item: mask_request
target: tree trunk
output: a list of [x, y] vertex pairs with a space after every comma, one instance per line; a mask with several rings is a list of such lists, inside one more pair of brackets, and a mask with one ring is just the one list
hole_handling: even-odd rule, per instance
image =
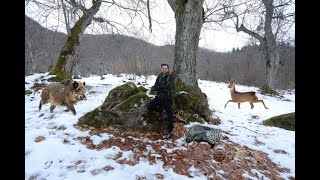
[[75, 24], [73, 28], [71, 28], [71, 33], [61, 51], [57, 62], [50, 73], [48, 74], [52, 75], [56, 75], [57, 76], [51, 79], [53, 81], [61, 81], [64, 79], [71, 78], [70, 73], [72, 76], [72, 69], [68, 70], [66, 66], [68, 62], [69, 63], [72, 64], [71, 68], [73, 68], [74, 62], [77, 58], [76, 57], [77, 47], [78, 49], [83, 34], [86, 28], [91, 24], [93, 17], [98, 11], [101, 5], [102, 1], [93, 1], [93, 4], [91, 8], [85, 11], [83, 11], [83, 15], [82, 16]]
[[239, 28], [238, 20], [238, 16], [236, 15], [237, 20], [236, 27], [237, 32], [241, 31], [259, 40], [261, 46], [263, 50], [263, 54], [266, 65], [266, 69], [265, 82], [263, 86], [263, 91], [270, 94], [274, 93], [276, 88], [275, 81], [277, 73], [280, 67], [280, 56], [274, 33], [272, 31], [272, 18], [274, 10], [273, 1], [274, 0], [262, 0], [266, 10], [264, 26], [264, 36], [262, 36], [248, 29], [242, 24], [241, 24]]
[[[212, 112], [209, 108], [208, 102], [206, 94], [202, 93], [200, 88], [198, 87], [197, 70], [197, 66], [196, 61], [200, 34], [203, 23], [203, 7], [204, 0], [167, 0], [172, 9], [175, 13], [176, 23], [175, 48], [174, 53], [174, 60], [173, 71], [176, 78], [176, 92], [174, 96], [174, 107], [175, 111], [183, 112], [183, 117], [187, 122], [198, 121], [202, 122], [207, 120], [207, 122], [212, 120]], [[188, 92], [186, 93], [178, 93], [180, 92]]]
[[196, 63], [199, 39], [200, 34], [203, 23], [202, 14], [202, 8], [204, 0], [193, 1], [191, 0], [187, 1], [181, 0], [177, 0], [176, 3], [175, 13], [176, 21], [175, 49], [174, 52], [174, 71], [176, 75], [180, 78], [183, 84], [187, 86], [198, 87]]
[[276, 42], [275, 37], [272, 31], [272, 18], [274, 9], [273, 4], [273, 0], [263, 0], [264, 5], [266, 9], [266, 16], [264, 29], [265, 33], [265, 42], [261, 44], [263, 44], [263, 50], [264, 58], [266, 62], [266, 73], [265, 86], [266, 86], [273, 91], [276, 89], [275, 80], [278, 71], [280, 67], [280, 57], [277, 46]]
[[80, 79], [80, 68], [79, 70], [80, 63], [79, 52], [77, 52], [75, 58], [76, 56], [76, 59], [71, 71], [70, 71], [73, 75], [73, 79]]
[[280, 67], [280, 57], [277, 49], [277, 45], [274, 43], [268, 43], [268, 41], [267, 39], [263, 46], [263, 54], [266, 64], [266, 71], [264, 88], [274, 91], [276, 88], [275, 80], [276, 80], [277, 73]]

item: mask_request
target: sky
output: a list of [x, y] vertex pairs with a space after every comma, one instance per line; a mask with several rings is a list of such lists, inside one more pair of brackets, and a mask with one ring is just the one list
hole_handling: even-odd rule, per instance
[[[157, 175], [162, 174], [164, 179], [192, 179], [186, 176], [175, 173], [171, 168], [167, 169], [163, 167], [163, 161], [158, 160], [153, 164], [149, 164], [147, 159], [140, 158], [138, 163], [134, 165], [122, 164], [113, 159], [118, 153], [123, 153], [119, 160], [132, 157], [133, 151], [124, 151], [116, 146], [100, 150], [90, 149], [81, 143], [78, 137], [89, 136], [93, 143], [97, 145], [103, 141], [107, 141], [115, 135], [103, 132], [99, 135], [89, 134], [89, 130], [80, 130], [74, 127], [80, 117], [89, 112], [99, 107], [112, 89], [129, 81], [142, 84], [149, 89], [155, 82], [156, 76], [138, 76], [133, 80], [134, 75], [124, 74], [117, 76], [108, 73], [102, 81], [99, 76], [84, 77], [79, 80], [91, 88], [86, 91], [87, 100], [78, 102], [75, 106], [77, 115], [64, 111], [65, 107], [56, 107], [53, 113], [50, 113], [50, 104], [43, 104], [40, 112], [38, 108], [41, 90], [25, 96], [25, 179], [34, 178], [52, 180], [62, 179], [71, 180], [100, 180], [104, 179], [131, 180], [141, 177], [148, 179], [157, 179]], [[256, 91], [258, 98], [262, 98], [269, 109], [265, 109], [261, 103], [254, 103], [254, 109], [250, 109], [249, 103], [242, 103], [239, 110], [236, 103], [230, 103], [224, 108], [225, 103], [230, 99], [230, 92], [226, 82], [199, 80], [199, 86], [208, 98], [209, 109], [214, 110], [214, 116], [222, 120], [220, 125], [202, 124], [211, 127], [218, 128], [224, 131], [223, 135], [233, 142], [251, 149], [264, 152], [273, 162], [281, 167], [288, 168], [290, 172], [279, 173], [282, 178], [287, 179], [291, 176], [295, 177], [295, 132], [279, 128], [262, 125], [262, 121], [271, 117], [287, 113], [295, 112], [295, 90], [283, 90], [279, 91], [283, 98], [273, 97], [260, 94], [257, 87], [241, 85], [236, 82], [236, 89], [241, 92], [248, 91]], [[162, 142], [166, 145], [160, 147], [168, 152], [178, 149], [185, 151], [185, 136], [175, 140], [161, 140], [139, 139], [152, 143]], [[49, 83], [46, 79], [52, 76], [47, 73], [37, 73], [25, 77], [25, 89], [30, 91], [35, 82]], [[241, 176], [253, 179], [259, 179], [263, 176], [268, 179], [266, 172], [260, 172], [254, 168], [250, 170], [260, 178], [250, 176], [250, 172], [244, 172]], [[207, 180], [206, 176], [195, 167], [189, 169], [195, 179]], [[227, 146], [226, 141], [221, 141], [217, 148]], [[107, 166], [114, 168], [107, 171], [100, 170]], [[224, 170], [214, 169], [219, 174], [224, 175]], [[146, 147], [147, 152], [155, 152], [151, 147]], [[39, 142], [34, 141], [41, 136], [45, 138]], [[198, 123], [189, 123], [184, 126], [189, 127]], [[287, 153], [276, 153], [276, 150], [284, 151]], [[174, 143], [178, 146], [172, 147], [168, 145]], [[63, 143], [66, 139], [70, 143]], [[191, 145], [197, 143], [191, 141]], [[153, 156], [160, 156], [158, 153]]]
[[[175, 35], [175, 21], [174, 14], [166, 0], [158, 0], [151, 11], [151, 16], [154, 21], [152, 24], [152, 33], [149, 32], [149, 30], [145, 29], [134, 34], [128, 34], [130, 35], [139, 38], [156, 45], [160, 46], [170, 44], [174, 45]], [[225, 52], [230, 51], [234, 48], [239, 48], [239, 49], [248, 43], [248, 35], [241, 32], [237, 33], [234, 28], [230, 28], [223, 30], [210, 30], [202, 28], [200, 36], [199, 47], [205, 48], [216, 51], [221, 52]], [[25, 13], [30, 17], [39, 22], [42, 26], [55, 30], [66, 33], [65, 26], [62, 21], [64, 21], [63, 17], [61, 12], [60, 17], [59, 17], [56, 12], [50, 10], [44, 13], [40, 13], [41, 11], [34, 6], [31, 8], [26, 8]], [[125, 22], [130, 20], [122, 17], [125, 13], [120, 16], [118, 15], [116, 16], [109, 12], [104, 11], [100, 10], [96, 16], [102, 16], [109, 13], [108, 19], [120, 22]], [[92, 34], [103, 33], [107, 33], [106, 31], [102, 30], [96, 25], [91, 25], [86, 29], [85, 33]], [[142, 22], [138, 19], [133, 22], [138, 30], [141, 26]], [[148, 27], [148, 23], [145, 18], [144, 24]], [[60, 22], [56, 20], [60, 18]], [[48, 15], [44, 15], [48, 12]]]

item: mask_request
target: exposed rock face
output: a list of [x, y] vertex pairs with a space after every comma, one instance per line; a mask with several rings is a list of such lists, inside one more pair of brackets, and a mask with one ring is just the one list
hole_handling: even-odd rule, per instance
[[80, 118], [78, 124], [79, 126], [86, 125], [92, 126], [98, 128], [109, 125], [121, 125], [125, 129], [129, 128], [130, 129], [144, 132], [147, 131], [154, 131], [159, 133], [167, 128], [167, 120], [165, 119], [159, 120], [159, 116], [158, 118], [156, 114], [157, 113], [149, 112], [145, 106], [146, 102], [150, 100], [149, 96], [144, 92], [139, 89], [133, 82], [129, 82], [117, 87], [110, 91], [107, 97], [102, 105], [96, 109], [86, 114]]

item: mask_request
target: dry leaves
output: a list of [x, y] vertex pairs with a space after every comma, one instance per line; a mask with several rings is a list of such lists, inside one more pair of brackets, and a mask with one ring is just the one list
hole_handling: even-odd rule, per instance
[[37, 139], [36, 137], [34, 141], [36, 142], [40, 142], [46, 139], [44, 136], [38, 136]]
[[[172, 168], [175, 173], [190, 177], [197, 176], [189, 170], [192, 167], [196, 168], [198, 174], [205, 174], [210, 179], [226, 179], [231, 180], [246, 179], [241, 175], [246, 172], [251, 176], [259, 179], [258, 175], [251, 173], [251, 169], [255, 169], [270, 179], [281, 179], [279, 172], [288, 172], [289, 170], [284, 168], [280, 168], [268, 158], [267, 154], [259, 151], [252, 150], [245, 146], [241, 146], [229, 140], [228, 136], [223, 136], [220, 145], [224, 148], [217, 148], [211, 149], [210, 145], [206, 143], [201, 143], [193, 142], [191, 145], [186, 143], [177, 145], [176, 139], [183, 138], [186, 131], [185, 124], [181, 122], [175, 122], [174, 133], [170, 141], [162, 140], [163, 132], [159, 134], [152, 132], [143, 133], [134, 131], [121, 131], [118, 127], [110, 126], [99, 129], [90, 128], [86, 128], [90, 135], [98, 135], [101, 133], [108, 133], [115, 136], [107, 140], [103, 140], [99, 145], [93, 145], [90, 136], [74, 138], [89, 147], [87, 148], [100, 150], [109, 148], [113, 146], [117, 146], [123, 151], [132, 151], [133, 155], [131, 159], [122, 158], [122, 152], [117, 153], [113, 159], [120, 164], [127, 164], [133, 166], [137, 164], [142, 159], [148, 160], [150, 165], [162, 160], [164, 169]], [[103, 169], [106, 171], [113, 170], [113, 167], [107, 166]], [[160, 174], [154, 174], [159, 179], [164, 179], [164, 176]], [[171, 149], [176, 148], [171, 153], [164, 148]], [[101, 173], [97, 170], [90, 173], [94, 174]], [[215, 174], [220, 170], [225, 172], [222, 174]], [[280, 150], [275, 153], [285, 153]], [[183, 151], [182, 147], [188, 149]], [[262, 143], [257, 140], [257, 144]], [[145, 177], [138, 177], [142, 179]]]

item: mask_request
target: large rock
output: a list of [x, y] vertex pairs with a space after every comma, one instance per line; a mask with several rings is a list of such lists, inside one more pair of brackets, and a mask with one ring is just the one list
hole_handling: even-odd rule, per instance
[[282, 128], [288, 130], [296, 131], [295, 130], [295, 113], [293, 112], [294, 113], [289, 113], [277, 116], [272, 117], [264, 121], [263, 122], [264, 125], [272, 126]]
[[206, 94], [202, 92], [200, 88], [198, 87], [189, 87], [183, 84], [179, 78], [177, 78], [176, 81], [176, 91], [173, 97], [174, 97], [174, 110], [181, 112], [183, 113], [178, 114], [184, 119], [186, 123], [195, 122], [199, 122], [201, 123], [206, 122], [214, 124], [220, 124], [220, 119], [216, 119], [212, 118], [213, 110], [209, 110], [208, 100]]
[[132, 82], [129, 82], [117, 87], [110, 91], [107, 97], [102, 105], [96, 109], [92, 111], [87, 113], [79, 119], [78, 126], [87, 125], [99, 128], [110, 125], [121, 125], [125, 129], [130, 129], [144, 132], [147, 131], [154, 131], [159, 133], [167, 128], [167, 120], [165, 119], [160, 120], [158, 116], [152, 112], [148, 112], [147, 108], [145, 107], [145, 103], [150, 100], [149, 96], [148, 96], [143, 88], [139, 88]]

